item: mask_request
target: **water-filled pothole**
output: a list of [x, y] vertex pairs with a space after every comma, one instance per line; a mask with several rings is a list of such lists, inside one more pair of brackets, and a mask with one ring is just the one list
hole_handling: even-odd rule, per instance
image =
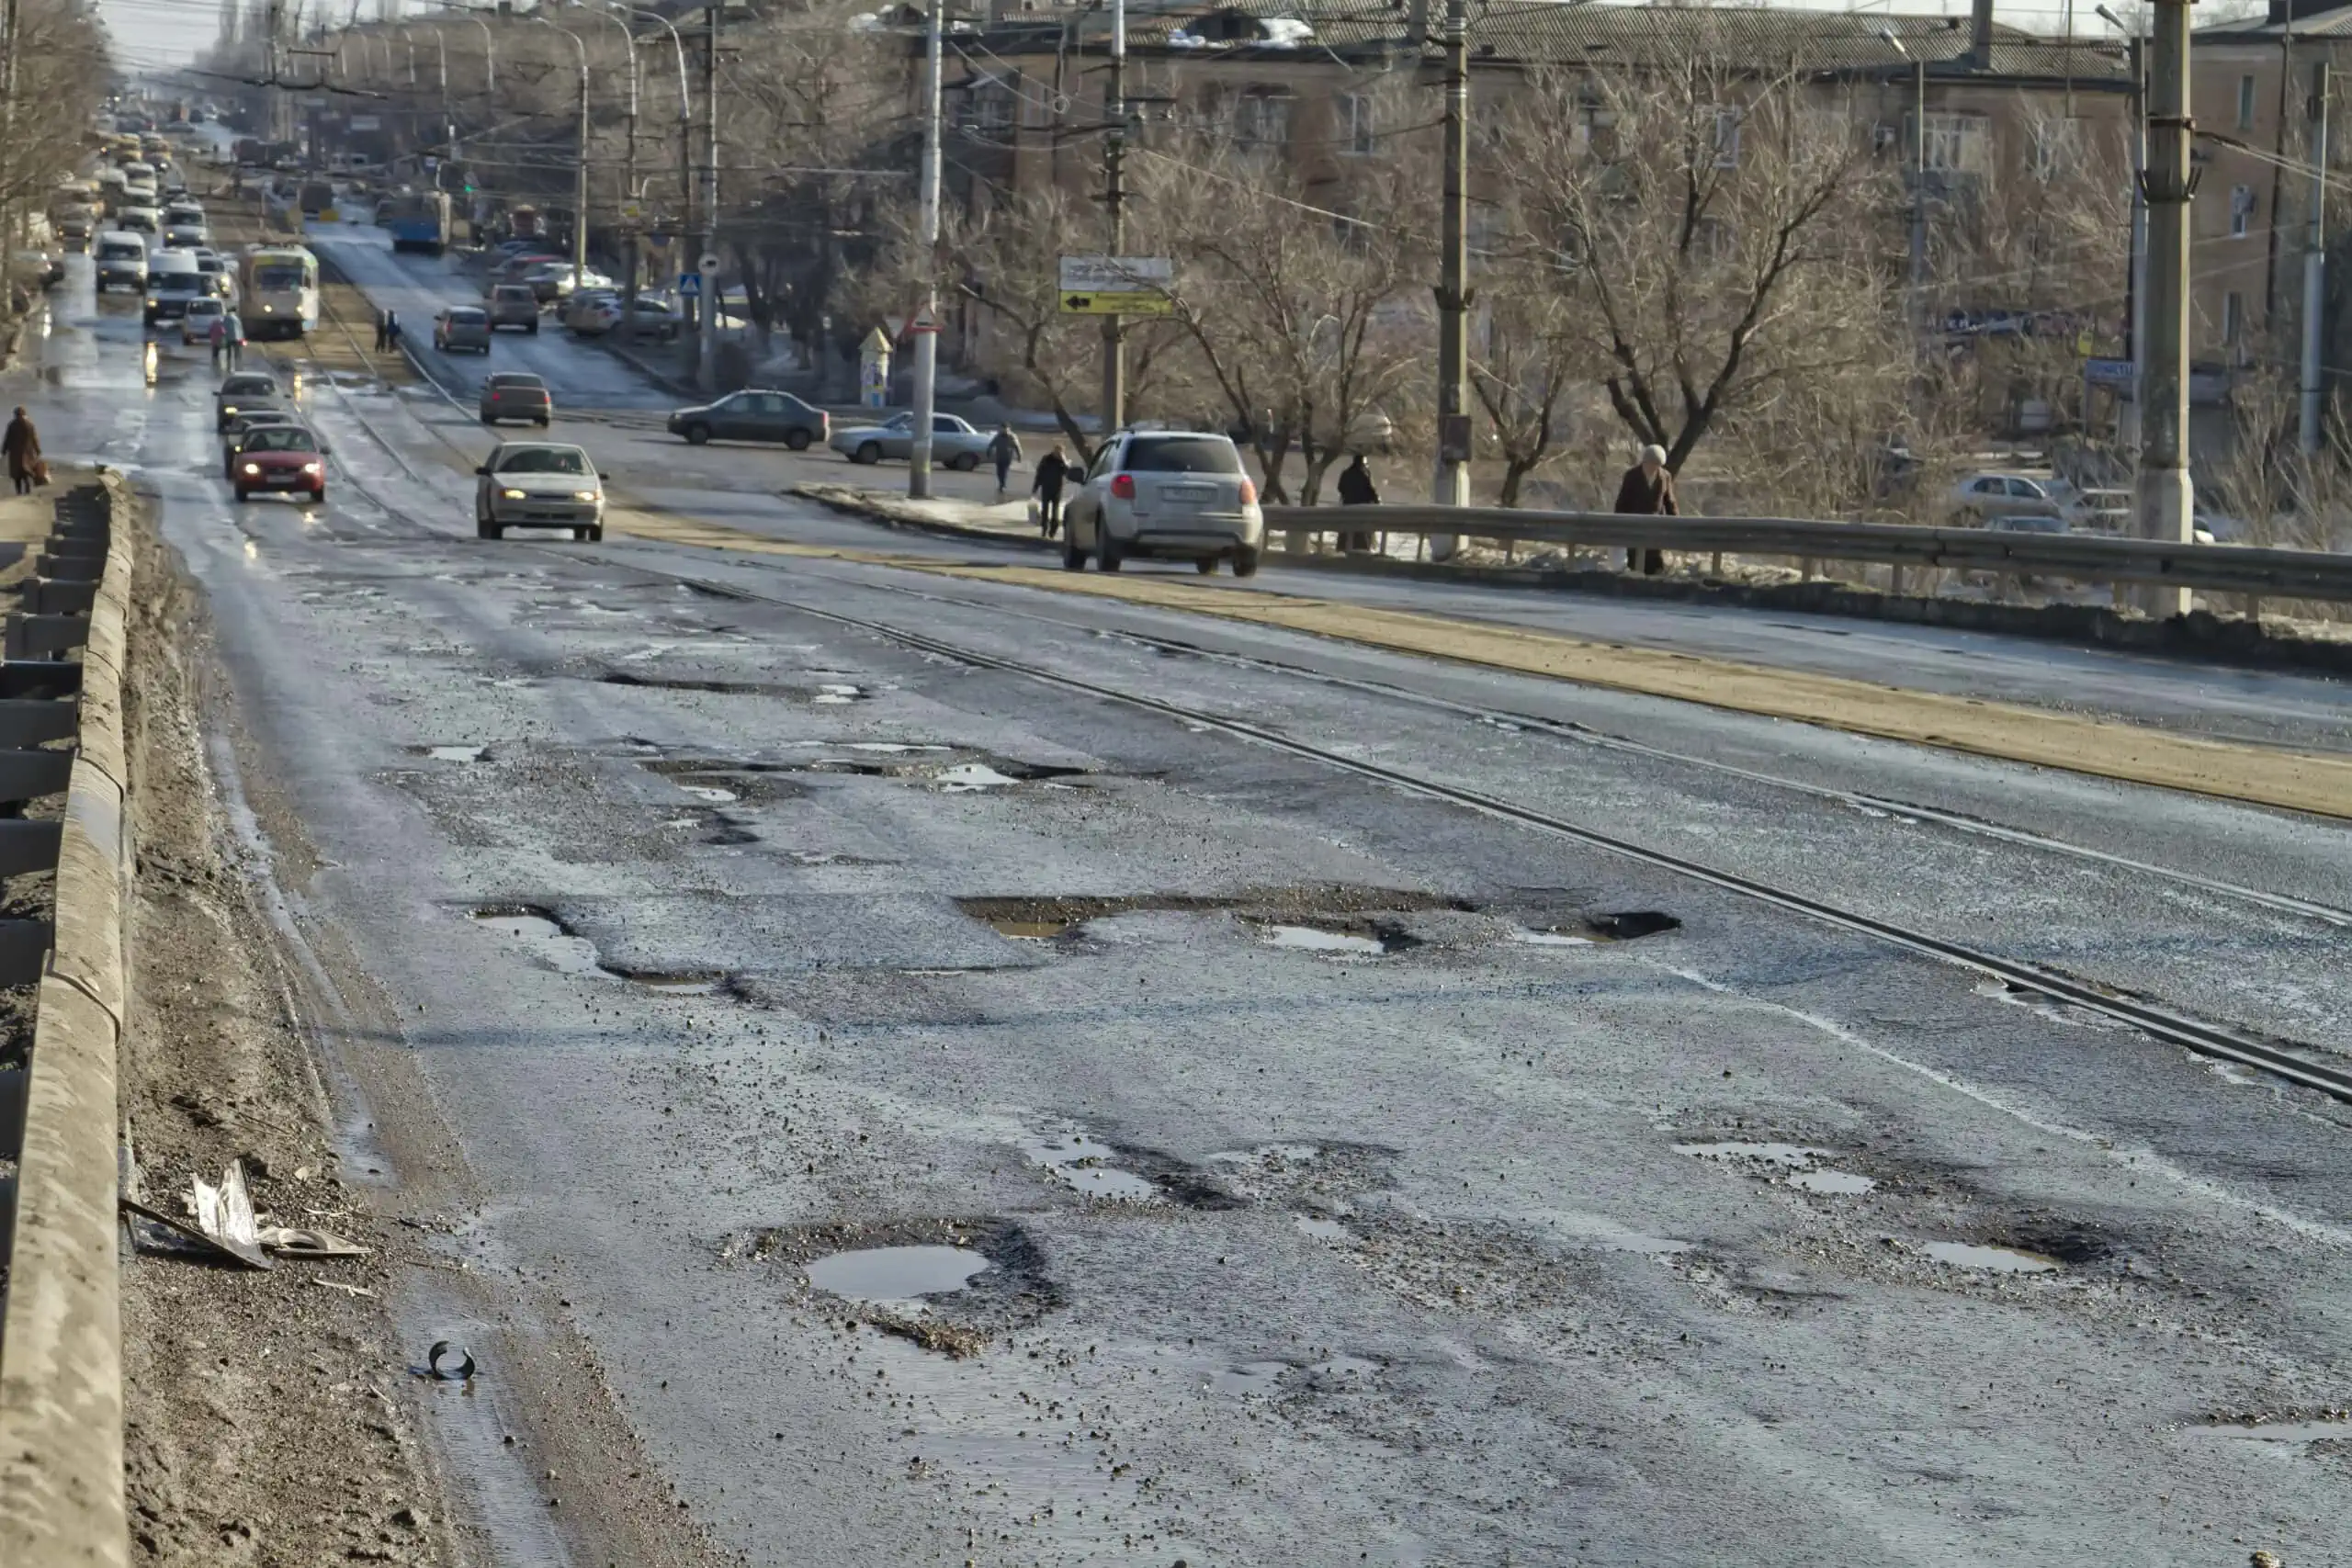
[[628, 671], [608, 671], [596, 677], [599, 683], [626, 687], [723, 694], [800, 696], [808, 694], [806, 688], [766, 682], [676, 677], [648, 676]]
[[594, 943], [572, 931], [549, 911], [531, 906], [504, 906], [473, 909], [469, 918], [514, 940], [561, 974], [627, 982], [649, 990], [676, 995], [707, 995], [719, 992], [727, 984], [727, 976], [717, 971], [634, 969], [605, 964]]
[[1637, 910], [1597, 914], [1588, 917], [1587, 923], [1595, 934], [1611, 941], [1631, 941], [1679, 929], [1682, 922], [1678, 918], [1661, 911]]
[[1337, 958], [1377, 958], [1417, 945], [1417, 941], [1395, 928], [1371, 927], [1364, 931], [1337, 930], [1315, 926], [1272, 922], [1252, 922], [1261, 942], [1276, 948], [1310, 952]]
[[484, 761], [489, 748], [484, 744], [411, 745], [407, 750], [413, 754], [438, 761], [472, 763]]
[[842, 705], [866, 699], [869, 694], [864, 688], [854, 683], [820, 683], [812, 700], [815, 704], [826, 705]]
[[917, 1245], [864, 1248], [831, 1254], [808, 1261], [804, 1269], [809, 1283], [817, 1289], [845, 1299], [911, 1312], [923, 1312], [929, 1307], [923, 1297], [963, 1292], [974, 1277], [994, 1267], [984, 1254], [956, 1246]]
[[1833, 1157], [1831, 1151], [1786, 1143], [1735, 1140], [1731, 1141], [1676, 1144], [1675, 1152], [1699, 1158], [1743, 1166], [1769, 1179], [1776, 1178], [1795, 1188], [1828, 1196], [1859, 1196], [1873, 1191], [1879, 1183], [1870, 1177], [1825, 1166], [1822, 1162]]
[[1083, 1195], [1104, 1200], [1136, 1202], [1157, 1202], [1166, 1196], [1155, 1182], [1114, 1164], [1121, 1152], [1081, 1133], [1070, 1133], [1057, 1138], [1023, 1142], [1019, 1145], [1026, 1157]]
[[1935, 1260], [1954, 1267], [1974, 1270], [2007, 1273], [2041, 1273], [2059, 1270], [2063, 1266], [2057, 1258], [2037, 1253], [2002, 1247], [1951, 1242], [1928, 1243], [1923, 1250]]

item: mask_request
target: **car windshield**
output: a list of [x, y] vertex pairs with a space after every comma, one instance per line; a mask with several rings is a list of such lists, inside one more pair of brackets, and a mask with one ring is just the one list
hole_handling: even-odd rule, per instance
[[233, 376], [224, 381], [220, 389], [221, 394], [234, 396], [247, 396], [274, 393], [277, 389], [276, 384], [270, 377], [255, 375], [252, 376]]
[[1122, 466], [1131, 471], [1238, 475], [1243, 471], [1236, 447], [1229, 441], [1206, 436], [1136, 437], [1129, 443]]
[[257, 268], [254, 276], [257, 288], [264, 289], [283, 289], [301, 287], [304, 281], [303, 269], [295, 265], [275, 265]]
[[556, 447], [525, 447], [508, 453], [498, 463], [496, 471], [503, 474], [537, 473], [543, 474], [585, 475], [591, 472], [583, 453], [576, 448]]
[[448, 313], [448, 318], [451, 322], [457, 324], [480, 324], [485, 317], [480, 310], [469, 308], [452, 309]]
[[275, 425], [251, 430], [243, 446], [246, 453], [264, 452], [313, 452], [317, 450], [315, 439], [308, 430], [293, 425]]
[[517, 373], [502, 373], [489, 378], [491, 387], [494, 389], [520, 389], [545, 390], [544, 382], [536, 375]]

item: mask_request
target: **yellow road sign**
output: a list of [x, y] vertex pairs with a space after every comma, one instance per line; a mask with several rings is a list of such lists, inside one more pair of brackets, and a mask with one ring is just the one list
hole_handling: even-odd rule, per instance
[[1061, 313], [1091, 315], [1144, 316], [1158, 317], [1170, 315], [1173, 306], [1167, 296], [1157, 293], [1119, 292], [1064, 293], [1061, 298]]

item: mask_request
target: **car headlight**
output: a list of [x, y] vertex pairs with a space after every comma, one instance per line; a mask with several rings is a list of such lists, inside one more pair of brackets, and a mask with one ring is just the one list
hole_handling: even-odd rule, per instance
[[322, 472], [322, 463], [315, 461], [303, 464], [301, 471], [306, 474], [316, 475]]
[[239, 409], [232, 405], [225, 405], [222, 410], [224, 417], [234, 417], [240, 412]]
[[262, 312], [266, 314], [274, 313], [274, 305], [266, 302], [261, 305]]
[[593, 490], [582, 490], [573, 492], [572, 499], [578, 502], [592, 502], [599, 500], [599, 492]]
[[258, 465], [251, 462], [243, 465], [243, 472], [249, 476], [258, 476], [261, 470]]
[[527, 498], [527, 492], [520, 489], [511, 488], [501, 489], [500, 495], [502, 499], [520, 501]]

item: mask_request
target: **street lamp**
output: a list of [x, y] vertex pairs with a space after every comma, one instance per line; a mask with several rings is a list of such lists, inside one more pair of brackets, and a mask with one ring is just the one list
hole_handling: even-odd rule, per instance
[[584, 43], [577, 34], [558, 27], [543, 14], [534, 13], [532, 19], [567, 38], [575, 45], [579, 67], [578, 138], [573, 247], [573, 282], [575, 294], [582, 287], [585, 271], [588, 220], [588, 166], [590, 138], [589, 96], [590, 73]]
[[2132, 160], [2131, 246], [2127, 282], [2129, 295], [2128, 331], [2132, 398], [2118, 420], [2118, 443], [2136, 457], [2139, 447], [2144, 389], [2140, 370], [2145, 358], [2146, 307], [2147, 209], [2144, 184], [2146, 130], [2143, 107], [2145, 88], [2142, 34], [2103, 4], [2095, 8], [2098, 17], [2125, 37], [2131, 82], [2132, 156]]
[[1911, 62], [1914, 91], [1914, 124], [1915, 155], [1910, 245], [1910, 280], [1914, 330], [1924, 333], [1926, 327], [1925, 292], [1926, 270], [1927, 135], [1926, 119], [1926, 61], [1913, 54], [1891, 28], [1882, 28], [1879, 35], [1900, 55]]
[[[636, 38], [626, 22], [609, 11], [585, 6], [582, 0], [564, 0], [569, 7], [585, 10], [614, 26], [623, 39], [628, 65], [628, 97], [627, 108], [623, 206], [637, 201], [637, 136], [640, 83], [635, 53]], [[625, 211], [621, 213], [627, 259], [627, 274], [621, 332], [624, 343], [634, 341], [634, 306], [639, 271], [638, 244], [635, 229]]]
[[464, 19], [481, 28], [485, 40], [485, 93], [494, 96], [496, 90], [494, 58], [494, 37], [487, 21], [466, 6], [452, 6], [451, 10]]

